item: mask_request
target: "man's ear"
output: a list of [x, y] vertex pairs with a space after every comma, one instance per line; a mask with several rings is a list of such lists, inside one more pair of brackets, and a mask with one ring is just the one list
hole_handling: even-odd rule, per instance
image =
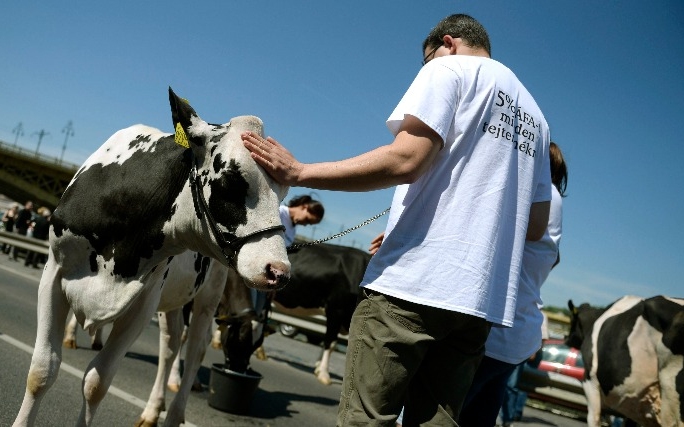
[[450, 53], [450, 55], [454, 55], [457, 54], [458, 48], [461, 45], [462, 41], [460, 38], [455, 38], [448, 34], [443, 36], [443, 43], [445, 47], [449, 49]]

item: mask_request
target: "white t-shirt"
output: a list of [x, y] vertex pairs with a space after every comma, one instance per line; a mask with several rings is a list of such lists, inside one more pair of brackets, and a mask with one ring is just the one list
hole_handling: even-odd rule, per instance
[[383, 243], [368, 267], [362, 285], [382, 293], [421, 304], [483, 317], [496, 324], [512, 325], [521, 261], [531, 203], [551, 200], [551, 188], [548, 148], [550, 139], [548, 126], [534, 99], [508, 68], [493, 59], [471, 56], [454, 55], [435, 59], [423, 67], [387, 121], [390, 130], [395, 136], [406, 114], [415, 116], [436, 131], [445, 143], [429, 170], [414, 183], [397, 187], [393, 200]]
[[543, 336], [544, 315], [540, 310], [543, 305], [540, 292], [542, 285], [548, 276], [558, 256], [558, 250], [562, 233], [562, 199], [557, 189], [552, 186], [553, 194], [548, 227], [543, 237], [538, 241], [529, 241], [525, 243], [517, 300], [517, 305], [514, 324], [512, 328], [500, 327], [492, 328], [485, 346], [485, 352], [486, 356], [511, 364], [518, 364], [526, 360], [539, 349]]
[[285, 228], [285, 242], [286, 246], [290, 246], [294, 242], [296, 233], [295, 228], [289, 213], [289, 206], [280, 205], [279, 210], [280, 218], [282, 223]]

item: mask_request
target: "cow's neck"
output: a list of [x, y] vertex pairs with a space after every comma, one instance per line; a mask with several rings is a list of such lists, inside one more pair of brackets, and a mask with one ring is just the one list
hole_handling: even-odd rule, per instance
[[204, 215], [201, 220], [196, 212], [197, 207], [194, 202], [189, 182], [188, 181], [179, 194], [175, 204], [177, 208], [169, 222], [165, 225], [164, 232], [171, 248], [179, 251], [188, 250], [199, 252], [206, 256], [220, 259], [222, 256], [221, 252], [204, 220]]

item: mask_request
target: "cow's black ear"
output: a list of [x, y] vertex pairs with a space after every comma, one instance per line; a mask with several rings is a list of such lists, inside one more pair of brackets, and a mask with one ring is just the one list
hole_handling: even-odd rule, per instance
[[573, 300], [569, 300], [568, 303], [568, 307], [571, 313], [576, 314], [577, 312], [577, 310], [572, 301]]
[[189, 148], [187, 128], [191, 125], [191, 117], [198, 117], [198, 116], [194, 109], [191, 107], [188, 101], [177, 96], [169, 86], [169, 98], [175, 135], [175, 139], [178, 144]]

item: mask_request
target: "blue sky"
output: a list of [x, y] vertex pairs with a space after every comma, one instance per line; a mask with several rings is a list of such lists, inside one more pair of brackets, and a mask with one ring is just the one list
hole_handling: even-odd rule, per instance
[[[626, 294], [684, 296], [682, 289], [684, 274], [684, 179], [680, 170], [684, 100], [684, 4], [681, 0], [604, 2], [590, 1], [370, 1], [320, 2], [262, 0], [258, 2], [121, 1], [101, 5], [96, 2], [3, 2], [0, 6], [0, 140], [35, 151], [40, 130], [50, 133], [41, 141], [40, 152], [60, 157], [66, 134], [61, 131], [72, 120], [74, 135], [68, 138], [64, 159], [79, 164], [115, 131], [139, 122], [172, 132], [167, 86], [189, 100], [200, 115], [209, 122], [226, 122], [236, 115], [253, 114], [263, 118], [267, 132], [289, 148], [302, 162], [327, 161], [350, 157], [392, 140], [384, 122], [420, 68], [422, 39], [440, 19], [452, 13], [469, 13], [489, 29], [494, 58], [510, 67], [535, 97], [551, 127], [552, 137], [563, 149], [569, 168], [568, 196], [564, 201], [564, 232], [561, 244], [562, 261], [543, 286], [542, 295], [547, 305], [566, 306], [568, 300], [604, 305]], [[326, 207], [326, 217], [319, 226], [299, 229], [302, 235], [318, 238], [336, 233], [384, 210], [391, 203], [391, 189], [366, 193], [314, 192]], [[336, 242], [366, 248], [371, 238], [384, 229], [385, 217], [340, 239]], [[288, 197], [312, 191], [304, 188], [292, 188]], [[12, 133], [21, 122], [24, 135]]]

